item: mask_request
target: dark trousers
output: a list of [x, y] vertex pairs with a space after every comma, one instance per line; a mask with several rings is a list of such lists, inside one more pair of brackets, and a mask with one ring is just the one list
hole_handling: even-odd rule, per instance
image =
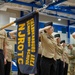
[[41, 54], [38, 54], [37, 63], [36, 62], [37, 66], [37, 74], [34, 75], [41, 75], [41, 62], [40, 64], [41, 60]]
[[4, 57], [3, 52], [0, 48], [0, 75], [4, 75]]
[[21, 70], [18, 70], [18, 75], [30, 75], [28, 74], [24, 74], [19, 71]]
[[65, 63], [64, 71], [64, 75], [67, 75], [68, 71], [68, 65], [69, 64]]
[[47, 58], [43, 56], [41, 59], [41, 75], [56, 75], [56, 61], [52, 58]]
[[18, 64], [17, 63], [18, 71], [18, 75], [30, 75], [28, 74], [24, 74], [20, 72]]
[[11, 67], [11, 62], [8, 62], [7, 60], [7, 64], [5, 66], [5, 75], [10, 75]]
[[57, 69], [56, 67], [57, 71], [56, 69], [56, 75], [64, 75], [64, 71], [63, 64], [63, 60], [62, 62], [59, 58], [57, 61]]

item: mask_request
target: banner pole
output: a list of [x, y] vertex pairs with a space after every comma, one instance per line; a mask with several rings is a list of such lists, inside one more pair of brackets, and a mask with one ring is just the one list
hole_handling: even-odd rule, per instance
[[43, 7], [43, 8], [36, 9], [36, 12], [38, 12], [47, 8], [48, 6], [44, 4]]
[[4, 29], [10, 26], [16, 22], [12, 22], [0, 28], [0, 30]]

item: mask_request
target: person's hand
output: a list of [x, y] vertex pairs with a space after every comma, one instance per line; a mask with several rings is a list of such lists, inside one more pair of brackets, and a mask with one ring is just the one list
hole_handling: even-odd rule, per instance
[[[41, 33], [43, 31], [48, 29], [52, 27], [53, 26], [46, 26], [46, 27], [39, 29], [39, 33]], [[40, 34], [39, 35], [40, 37]]]
[[47, 26], [43, 28], [45, 29], [43, 30], [46, 30], [50, 28], [51, 28], [51, 26]]
[[75, 40], [75, 31], [73, 34], [72, 32], [72, 36]]
[[7, 62], [5, 57], [4, 60], [4, 64], [8, 63]]
[[64, 61], [63, 66], [65, 69], [65, 63]]
[[73, 49], [73, 45], [70, 45], [71, 49]]

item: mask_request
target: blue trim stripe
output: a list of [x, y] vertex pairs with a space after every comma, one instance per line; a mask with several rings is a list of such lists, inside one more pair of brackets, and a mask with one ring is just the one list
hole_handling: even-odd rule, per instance
[[[68, 32], [67, 27], [67, 26], [55, 24], [53, 24], [54, 30], [54, 32], [62, 31], [62, 33], [64, 33]], [[75, 32], [75, 28], [74, 27], [70, 27], [70, 33], [73, 34], [71, 33]], [[40, 22], [39, 24], [39, 28], [43, 28], [44, 27], [44, 23]]]

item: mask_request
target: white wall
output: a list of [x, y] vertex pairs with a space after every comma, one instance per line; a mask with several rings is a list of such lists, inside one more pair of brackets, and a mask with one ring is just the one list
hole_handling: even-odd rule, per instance
[[[0, 11], [0, 27], [5, 26], [7, 23], [8, 25], [10, 21], [10, 17], [13, 17], [18, 18], [20, 13], [18, 12], [20, 11], [14, 11], [9, 9], [5, 12], [6, 11]], [[17, 28], [13, 26], [8, 27], [10, 28], [5, 28], [8, 29], [13, 30]]]

